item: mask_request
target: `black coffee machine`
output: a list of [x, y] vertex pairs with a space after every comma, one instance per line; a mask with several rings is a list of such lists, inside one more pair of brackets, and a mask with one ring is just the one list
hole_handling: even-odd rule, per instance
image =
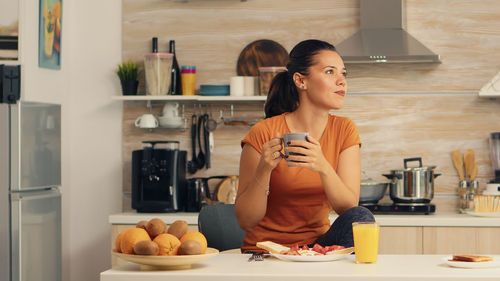
[[187, 151], [179, 151], [179, 141], [143, 141], [147, 146], [140, 150], [136, 150], [132, 152], [132, 208], [137, 210], [137, 212], [171, 212], [184, 211], [186, 199], [186, 159]]

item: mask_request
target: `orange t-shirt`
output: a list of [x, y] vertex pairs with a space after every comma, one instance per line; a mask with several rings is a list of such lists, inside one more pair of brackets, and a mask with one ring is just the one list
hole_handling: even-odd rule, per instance
[[[290, 246], [295, 243], [304, 244], [311, 244], [321, 235], [325, 233], [330, 227], [330, 222], [328, 217], [331, 207], [327, 199], [319, 174], [306, 168], [294, 167], [288, 167], [286, 161], [282, 160], [271, 173], [270, 184], [270, 192], [265, 216], [251, 231], [246, 233], [241, 251], [262, 250], [255, 246], [257, 242], [269, 240], [281, 244]], [[357, 128], [353, 121], [348, 118], [330, 115], [326, 128], [319, 141], [326, 159], [332, 166], [337, 171], [339, 156], [342, 151], [353, 145], [361, 145]], [[263, 144], [272, 139], [277, 131], [282, 136], [290, 131], [286, 123], [285, 117], [287, 113], [262, 120], [255, 125], [241, 142], [242, 147], [247, 143], [261, 153]]]

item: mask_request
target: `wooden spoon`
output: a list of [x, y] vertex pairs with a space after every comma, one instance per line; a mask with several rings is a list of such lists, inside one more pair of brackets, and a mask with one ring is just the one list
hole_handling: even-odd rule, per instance
[[454, 166], [457, 170], [459, 175], [460, 181], [462, 181], [464, 180], [463, 167], [463, 162], [460, 151], [459, 150], [455, 150], [450, 154], [452, 154], [452, 158]]
[[478, 171], [478, 168], [476, 164], [474, 162], [473, 168], [470, 175], [470, 180], [473, 181], [476, 179]]
[[475, 158], [474, 151], [470, 149], [467, 149], [464, 154], [465, 173], [466, 179], [471, 179], [471, 174], [474, 167]]

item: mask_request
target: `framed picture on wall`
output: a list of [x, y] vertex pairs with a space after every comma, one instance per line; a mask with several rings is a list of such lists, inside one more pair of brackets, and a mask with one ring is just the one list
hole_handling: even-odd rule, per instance
[[39, 42], [38, 49], [39, 67], [54, 69], [60, 69], [61, 61], [61, 47], [62, 7], [62, 0], [40, 0], [39, 19]]
[[0, 60], [14, 60], [18, 59], [18, 27], [19, 5], [19, 1], [15, 0], [11, 0], [7, 1], [2, 1], [0, 12]]

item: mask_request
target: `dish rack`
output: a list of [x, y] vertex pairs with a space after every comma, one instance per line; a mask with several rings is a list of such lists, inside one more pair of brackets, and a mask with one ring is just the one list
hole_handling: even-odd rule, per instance
[[[231, 104], [230, 109], [229, 116], [225, 116], [224, 114], [224, 110], [220, 110], [220, 114], [219, 118], [221, 123], [225, 125], [234, 126], [236, 125], [251, 126], [255, 125], [256, 123], [265, 118], [265, 116], [260, 112], [251, 116], [235, 116], [235, 111], [234, 106], [235, 105]], [[243, 111], [247, 113], [248, 115], [249, 111], [245, 110]]]
[[494, 195], [476, 195], [474, 198], [474, 208], [476, 213], [500, 213], [500, 196]]

